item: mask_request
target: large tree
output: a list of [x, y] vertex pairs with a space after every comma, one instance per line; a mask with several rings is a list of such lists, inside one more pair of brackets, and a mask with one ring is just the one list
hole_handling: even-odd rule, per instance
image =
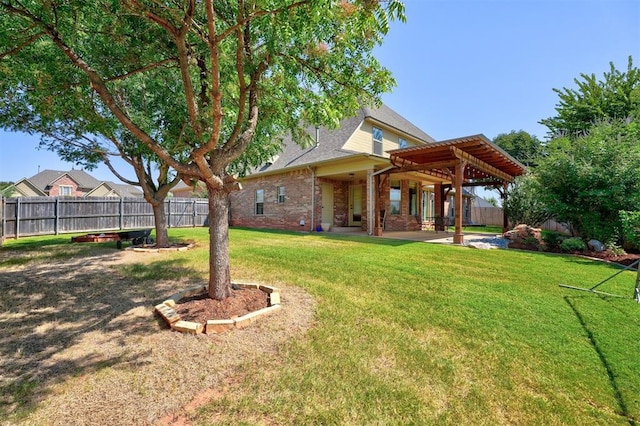
[[555, 108], [557, 115], [541, 120], [540, 123], [548, 127], [550, 138], [564, 137], [577, 138], [586, 133], [595, 123], [603, 120], [612, 119], [624, 120], [629, 118], [640, 119], [640, 69], [633, 66], [633, 61], [630, 55], [626, 71], [617, 70], [611, 61], [610, 66], [610, 71], [603, 74], [603, 79], [598, 80], [594, 74], [581, 74], [580, 79], [574, 78], [575, 88], [552, 89], [558, 94], [559, 101]]
[[517, 160], [528, 167], [536, 165], [543, 152], [543, 144], [535, 135], [531, 135], [523, 130], [517, 131], [513, 130], [508, 133], [501, 133], [494, 138], [493, 142], [508, 153]]
[[[210, 238], [210, 264], [209, 295], [222, 300], [231, 294], [228, 246], [228, 194], [238, 186], [228, 169], [231, 164], [256, 163], [279, 148], [281, 136], [288, 131], [300, 140], [305, 125], [336, 125], [345, 115], [352, 114], [363, 103], [373, 103], [394, 84], [392, 77], [373, 57], [372, 50], [387, 32], [389, 19], [404, 18], [402, 2], [395, 0], [244, 0], [217, 2], [212, 0], [168, 2], [150, 0], [92, 1], [69, 0], [48, 2], [0, 0], [1, 79], [6, 72], [16, 78], [12, 65], [17, 61], [23, 71], [35, 78], [55, 83], [74, 67], [74, 83], [59, 89], [84, 99], [83, 103], [114, 123], [134, 141], [184, 178], [199, 180], [206, 184], [209, 200]], [[28, 80], [16, 90], [32, 91]]]

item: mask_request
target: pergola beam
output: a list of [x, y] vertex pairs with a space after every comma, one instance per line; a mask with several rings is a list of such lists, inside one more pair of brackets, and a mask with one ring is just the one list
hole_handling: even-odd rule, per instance
[[452, 146], [450, 148], [452, 153], [458, 158], [467, 162], [476, 168], [496, 177], [508, 182], [512, 182], [514, 179], [514, 177], [481, 160], [458, 148]]

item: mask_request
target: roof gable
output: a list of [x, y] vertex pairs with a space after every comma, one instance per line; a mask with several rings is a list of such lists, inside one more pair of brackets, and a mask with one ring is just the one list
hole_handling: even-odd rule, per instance
[[41, 191], [45, 191], [47, 187], [51, 185], [62, 177], [66, 175], [77, 183], [79, 187], [89, 190], [94, 188], [99, 185], [100, 182], [86, 172], [82, 170], [59, 171], [46, 169], [29, 178], [29, 181]]
[[12, 184], [13, 189], [13, 193], [18, 193], [23, 195], [21, 196], [46, 196], [46, 194], [36, 186], [27, 178], [23, 178], [17, 182], [13, 185]]
[[435, 139], [420, 129], [412, 123], [384, 104], [377, 108], [374, 109], [365, 107], [363, 111], [366, 118], [374, 120], [394, 129], [398, 132], [407, 134], [417, 139], [427, 143], [431, 142], [435, 142]]
[[249, 174], [254, 174], [304, 166], [355, 155], [360, 155], [364, 153], [343, 148], [349, 139], [360, 127], [365, 120], [372, 120], [395, 130], [400, 134], [406, 134], [420, 141], [427, 143], [434, 142], [433, 138], [385, 105], [378, 108], [360, 108], [354, 116], [343, 119], [337, 129], [332, 129], [325, 127], [316, 128], [310, 127], [306, 129], [307, 134], [317, 142], [310, 147], [302, 147], [295, 142], [290, 135], [286, 136], [283, 141], [283, 149], [280, 155], [271, 162], [253, 171]]
[[98, 196], [111, 196], [115, 195], [123, 198], [128, 197], [133, 197], [137, 198], [143, 196], [142, 191], [138, 188], [134, 186], [125, 184], [120, 184], [109, 181], [102, 181], [94, 188], [86, 194], [87, 197]]

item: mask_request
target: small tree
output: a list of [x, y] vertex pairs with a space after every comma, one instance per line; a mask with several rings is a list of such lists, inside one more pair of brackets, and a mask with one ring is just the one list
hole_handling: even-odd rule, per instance
[[551, 217], [550, 213], [546, 205], [542, 200], [542, 190], [536, 179], [530, 173], [517, 177], [509, 187], [506, 199], [503, 206], [508, 219], [513, 225], [520, 224], [527, 224], [534, 227], [540, 226]]
[[[4, 90], [5, 105], [0, 107], [0, 126], [13, 130], [41, 134], [40, 146], [55, 152], [63, 159], [91, 170], [100, 162], [104, 163], [119, 180], [127, 184], [141, 187], [146, 201], [152, 206], [156, 233], [156, 246], [167, 247], [169, 242], [164, 202], [169, 192], [179, 181], [179, 176], [142, 144], [117, 122], [110, 121], [109, 117], [84, 104], [91, 97], [78, 97], [51, 84], [42, 87], [37, 80], [37, 75], [27, 74], [20, 77], [21, 83], [35, 90], [15, 90], [15, 86], [8, 77], [0, 85]], [[137, 180], [128, 180], [112, 163], [113, 157], [119, 157], [132, 167]], [[73, 69], [65, 77], [73, 79]], [[26, 84], [28, 77], [36, 78]], [[57, 96], [52, 95], [58, 90], [62, 93]], [[70, 107], [74, 113], [72, 117], [69, 113]], [[67, 78], [65, 85], [71, 84]]]

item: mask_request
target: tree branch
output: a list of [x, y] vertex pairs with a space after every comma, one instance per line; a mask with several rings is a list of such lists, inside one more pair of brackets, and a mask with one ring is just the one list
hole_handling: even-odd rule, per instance
[[105, 79], [105, 82], [111, 82], [125, 79], [136, 74], [142, 73], [162, 66], [168, 63], [177, 62], [177, 58], [169, 58], [158, 62], [144, 66], [144, 67], [128, 72], [124, 74], [112, 77]]
[[41, 37], [46, 36], [46, 32], [40, 32], [35, 34], [30, 37], [25, 41], [16, 47], [8, 51], [0, 53], [0, 60], [4, 58], [5, 57], [13, 55], [21, 51], [22, 49], [31, 44]]

